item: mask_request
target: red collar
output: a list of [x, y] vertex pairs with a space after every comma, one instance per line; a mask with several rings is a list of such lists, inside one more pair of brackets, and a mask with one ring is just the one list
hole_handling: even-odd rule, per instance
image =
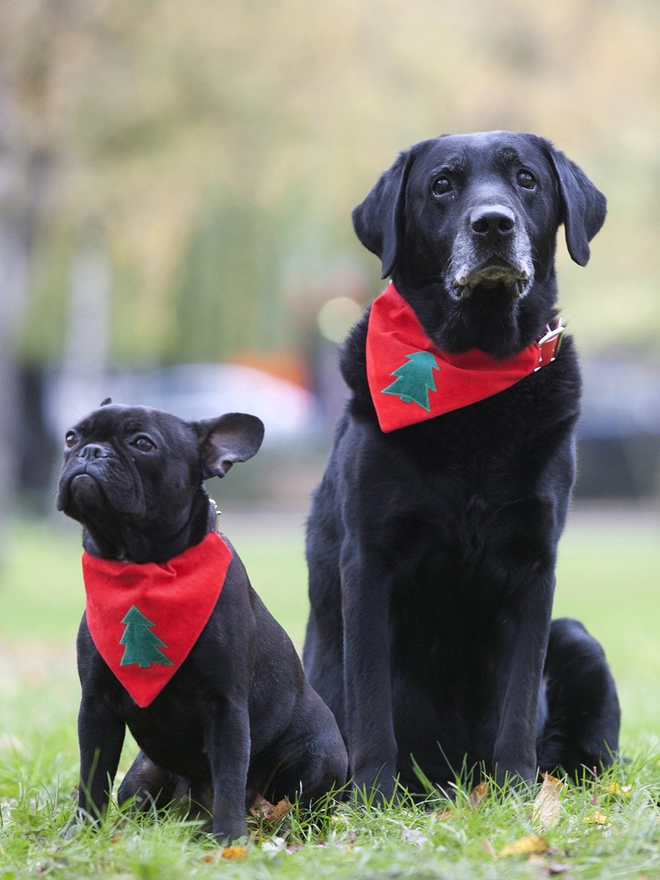
[[145, 707], [154, 699], [183, 663], [207, 623], [221, 592], [232, 557], [232, 551], [217, 533], [211, 531], [203, 541], [164, 563], [134, 564], [96, 558], [84, 551], [82, 560], [86, 599], [86, 621], [95, 646], [114, 674], [140, 707]]
[[475, 403], [506, 389], [555, 358], [564, 328], [559, 317], [556, 329], [549, 329], [542, 338], [511, 358], [499, 361], [476, 348], [457, 355], [440, 351], [425, 334], [412, 308], [391, 283], [371, 306], [366, 347], [367, 375], [372, 398], [381, 430], [387, 433]]

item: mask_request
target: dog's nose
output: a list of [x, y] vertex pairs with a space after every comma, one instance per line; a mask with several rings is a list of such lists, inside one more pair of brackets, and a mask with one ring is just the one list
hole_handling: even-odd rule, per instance
[[90, 443], [83, 447], [80, 451], [78, 457], [79, 458], [85, 461], [90, 461], [101, 458], [107, 457], [108, 453], [106, 449], [103, 445]]
[[492, 239], [503, 238], [511, 234], [515, 226], [515, 216], [512, 210], [502, 205], [485, 205], [472, 210], [469, 218], [471, 230], [477, 235]]

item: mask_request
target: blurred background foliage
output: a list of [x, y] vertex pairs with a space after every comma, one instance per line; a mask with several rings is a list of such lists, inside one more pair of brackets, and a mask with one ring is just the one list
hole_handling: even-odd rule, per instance
[[[585, 357], [625, 357], [657, 367], [660, 332], [658, 233], [660, 226], [660, 6], [653, 0], [477, 0], [408, 0], [334, 0], [141, 0], [4, 0], [0, 5], [0, 389], [0, 488], [16, 483], [16, 457], [43, 428], [35, 399], [43, 394], [43, 378], [58, 372], [102, 378], [109, 370], [155, 367], [176, 363], [234, 361], [257, 365], [322, 392], [324, 360], [335, 356], [319, 333], [317, 319], [326, 302], [343, 296], [363, 307], [381, 287], [378, 262], [354, 239], [349, 214], [401, 148], [439, 133], [502, 128], [542, 133], [580, 164], [609, 198], [609, 220], [593, 244], [592, 262], [586, 272], [569, 261], [562, 243], [559, 259], [562, 308]], [[341, 322], [346, 299], [324, 317]]]
[[26, 295], [17, 335], [20, 357], [38, 363], [63, 357], [72, 259], [78, 250], [94, 245], [106, 253], [112, 273], [109, 348], [111, 361], [130, 363], [223, 359], [245, 349], [296, 347], [310, 287], [321, 297], [334, 287], [348, 265], [364, 270], [369, 295], [379, 288], [376, 262], [353, 239], [349, 213], [401, 148], [438, 133], [501, 128], [533, 131], [549, 137], [581, 165], [609, 197], [610, 217], [594, 245], [592, 266], [584, 273], [562, 258], [562, 301], [583, 351], [630, 345], [654, 355], [660, 330], [659, 264], [655, 257], [660, 219], [660, 52], [660, 7], [652, 0], [556, 0], [552, 2], [431, 0], [339, 0], [331, 4], [298, 0], [144, 0], [4, 0], [0, 25], [2, 147], [24, 179], [20, 194], [35, 226]]

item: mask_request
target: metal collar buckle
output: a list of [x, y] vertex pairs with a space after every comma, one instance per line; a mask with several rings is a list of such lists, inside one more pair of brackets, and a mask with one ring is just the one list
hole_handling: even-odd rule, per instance
[[560, 349], [563, 336], [565, 329], [560, 316], [557, 320], [557, 325], [553, 330], [546, 324], [546, 332], [537, 343], [541, 351], [541, 355], [539, 363], [535, 371], [548, 364], [554, 361]]

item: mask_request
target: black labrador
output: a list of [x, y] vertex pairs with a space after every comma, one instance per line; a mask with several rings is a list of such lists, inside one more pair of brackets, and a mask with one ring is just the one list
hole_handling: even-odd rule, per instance
[[[372, 339], [369, 313], [354, 327], [341, 350], [341, 371], [352, 393], [338, 427], [326, 473], [314, 496], [307, 541], [311, 608], [303, 660], [311, 683], [335, 713], [348, 748], [354, 786], [376, 788], [376, 799], [392, 796], [396, 777], [413, 792], [423, 789], [414, 763], [441, 790], [466, 766], [518, 783], [535, 781], [538, 771], [561, 767], [570, 775], [610, 764], [617, 748], [620, 715], [615, 686], [601, 647], [575, 619], [551, 620], [558, 539], [564, 526], [575, 472], [575, 428], [580, 409], [580, 372], [570, 337], [544, 361], [539, 344], [558, 339], [554, 258], [558, 227], [563, 223], [570, 257], [581, 266], [589, 261], [589, 242], [605, 222], [606, 200], [574, 163], [539, 136], [499, 131], [430, 139], [402, 153], [352, 215], [358, 239], [382, 260], [383, 277], [392, 277], [395, 308], [380, 310]], [[380, 427], [379, 413], [385, 397], [398, 403], [405, 425]], [[399, 369], [390, 371], [393, 341], [406, 323], [417, 327], [415, 340], [403, 334]], [[385, 357], [389, 385], [370, 389], [372, 362]], [[524, 369], [502, 391], [498, 378], [522, 362]], [[421, 419], [405, 422], [414, 409]]]

